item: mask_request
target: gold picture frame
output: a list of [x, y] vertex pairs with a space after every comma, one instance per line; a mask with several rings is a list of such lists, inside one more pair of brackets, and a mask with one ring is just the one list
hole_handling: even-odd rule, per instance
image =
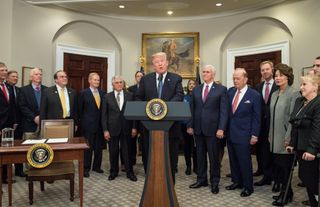
[[[29, 85], [31, 81], [30, 80], [30, 71], [36, 67], [22, 66], [22, 77], [21, 82], [22, 86], [24, 86]], [[40, 67], [39, 69], [42, 71], [42, 70]]]
[[168, 71], [176, 73], [180, 75], [184, 78], [196, 78], [196, 68], [199, 63], [199, 32], [188, 32], [186, 33], [142, 33], [142, 57], [140, 57], [140, 62], [146, 73], [153, 72], [152, 61], [152, 54], [159, 52], [166, 52], [169, 63]]

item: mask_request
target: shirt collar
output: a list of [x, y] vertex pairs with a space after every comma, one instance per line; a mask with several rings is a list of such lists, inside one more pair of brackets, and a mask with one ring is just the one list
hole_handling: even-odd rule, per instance
[[207, 84], [209, 87], [210, 88], [211, 88], [214, 82], [215, 81], [213, 81], [209, 83], [205, 83], [204, 81], [204, 86], [205, 88]]
[[[62, 87], [60, 87], [57, 83], [56, 86], [59, 91], [61, 91]], [[63, 88], [66, 89], [66, 87]]]
[[[166, 71], [163, 75], [162, 73], [163, 77], [162, 81], [164, 81], [166, 77], [167, 73]], [[156, 80], [158, 80], [159, 75], [160, 74], [156, 73]]]
[[266, 81], [265, 80], [265, 84], [264, 82], [265, 86], [268, 81], [269, 85], [269, 86], [273, 85], [274, 81], [274, 79], [270, 79], [272, 80]]
[[94, 88], [90, 86], [91, 87], [89, 87], [92, 93], [97, 92], [98, 92], [98, 89], [96, 88]]
[[240, 89], [241, 94], [245, 94], [246, 90], [247, 92], [248, 86], [249, 85], [245, 85], [242, 89]]

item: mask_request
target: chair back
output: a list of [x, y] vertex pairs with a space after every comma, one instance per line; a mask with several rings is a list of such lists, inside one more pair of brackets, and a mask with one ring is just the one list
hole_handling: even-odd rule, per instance
[[50, 138], [73, 138], [74, 136], [74, 120], [72, 119], [57, 119], [53, 120], [42, 120], [41, 123], [41, 130], [40, 132], [41, 138], [47, 139]]

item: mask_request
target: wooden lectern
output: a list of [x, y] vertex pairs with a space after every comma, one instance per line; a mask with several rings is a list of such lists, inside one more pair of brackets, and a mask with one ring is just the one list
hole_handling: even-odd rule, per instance
[[169, 157], [169, 147], [168, 145], [169, 141], [168, 132], [174, 121], [188, 120], [191, 116], [189, 104], [185, 102], [166, 102], [168, 109], [166, 117], [161, 120], [157, 121], [149, 119], [146, 113], [146, 108], [147, 102], [127, 102], [124, 114], [125, 118], [129, 120], [141, 120], [142, 124], [150, 131], [149, 136], [149, 147], [148, 168], [143, 191], [140, 202], [140, 207], [178, 207], [179, 205], [174, 188]]

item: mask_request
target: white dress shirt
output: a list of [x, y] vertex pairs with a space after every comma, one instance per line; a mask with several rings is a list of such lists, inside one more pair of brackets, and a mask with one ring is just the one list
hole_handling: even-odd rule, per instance
[[[120, 100], [120, 106], [119, 107], [121, 111], [124, 103], [124, 93], [122, 89], [119, 93], [121, 94], [119, 94]], [[114, 92], [114, 93], [116, 101], [117, 101], [117, 97], [118, 93], [115, 89]]]
[[[64, 87], [64, 94], [66, 102], [67, 117], [70, 117], [70, 105], [69, 96], [68, 92], [67, 87]], [[60, 99], [61, 101], [61, 90], [62, 88], [58, 85], [56, 83], [56, 85]]]
[[[246, 84], [245, 87], [243, 87], [240, 91], [238, 102], [236, 108], [236, 110], [238, 106], [242, 99], [248, 88], [248, 87]], [[234, 95], [232, 103], [233, 103], [236, 96], [238, 92], [238, 90], [237, 88], [235, 95]]]

